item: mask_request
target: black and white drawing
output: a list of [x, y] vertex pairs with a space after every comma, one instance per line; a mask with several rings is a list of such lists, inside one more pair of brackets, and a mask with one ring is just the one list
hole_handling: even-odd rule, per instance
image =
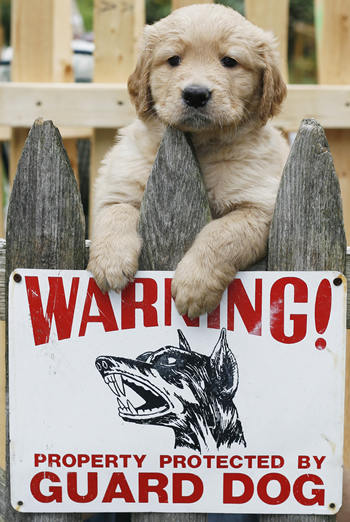
[[237, 362], [227, 343], [226, 330], [222, 328], [218, 341], [210, 357], [192, 351], [182, 331], [178, 329], [179, 347], [167, 346], [141, 354], [135, 359], [110, 356], [101, 356], [96, 359], [96, 366], [105, 382], [116, 396], [119, 407], [119, 416], [126, 421], [142, 424], [149, 424], [170, 427], [175, 431], [175, 447], [187, 447], [198, 451], [207, 450], [213, 447], [230, 446], [234, 443], [246, 445], [243, 431], [236, 407], [233, 401], [239, 383]]

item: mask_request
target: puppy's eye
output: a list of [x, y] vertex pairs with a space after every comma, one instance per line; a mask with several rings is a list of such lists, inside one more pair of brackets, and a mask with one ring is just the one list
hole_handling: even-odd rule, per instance
[[222, 63], [225, 67], [232, 68], [239, 64], [238, 63], [235, 59], [227, 56], [222, 59]]
[[181, 60], [179, 56], [174, 56], [168, 59], [168, 63], [172, 66], [177, 66], [179, 65]]

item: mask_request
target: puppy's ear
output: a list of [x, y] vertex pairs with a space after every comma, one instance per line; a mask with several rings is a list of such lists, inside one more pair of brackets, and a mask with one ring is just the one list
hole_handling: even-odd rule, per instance
[[137, 114], [139, 118], [148, 117], [152, 112], [153, 104], [149, 81], [154, 44], [152, 44], [150, 35], [152, 31], [151, 26], [145, 26], [142, 36], [141, 46], [135, 70], [130, 76], [128, 80], [128, 91], [132, 102], [135, 106]]
[[265, 62], [262, 79], [262, 92], [259, 109], [259, 116], [262, 126], [267, 123], [268, 119], [278, 114], [281, 109], [281, 105], [287, 94], [287, 88], [282, 76], [280, 69], [280, 56], [276, 49], [276, 41], [271, 37], [271, 42], [267, 42], [262, 46], [261, 53]]

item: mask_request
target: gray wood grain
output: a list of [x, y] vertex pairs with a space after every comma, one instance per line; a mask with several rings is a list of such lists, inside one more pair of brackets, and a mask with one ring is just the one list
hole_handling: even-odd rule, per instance
[[[138, 267], [142, 270], [174, 270], [186, 251], [190, 247], [199, 231], [210, 221], [211, 217], [208, 198], [197, 159], [191, 144], [185, 135], [169, 127], [166, 132], [158, 152], [142, 201], [139, 225], [139, 232], [143, 241], [143, 247]], [[133, 522], [207, 522], [207, 514], [179, 513], [136, 513], [131, 516]]]
[[325, 134], [322, 128], [315, 120], [305, 119], [302, 123], [284, 170], [284, 174], [281, 182], [270, 232], [268, 262], [268, 270], [339, 270], [345, 273], [346, 242], [339, 182], [334, 167], [333, 161]]
[[[268, 249], [268, 270], [317, 270], [332, 270], [345, 273], [346, 243], [339, 183], [334, 167], [328, 144], [322, 127], [314, 120], [306, 119], [302, 123], [285, 167], [278, 195], [270, 233]], [[336, 515], [261, 515], [261, 522], [328, 522], [335, 521]]]
[[[59, 133], [51, 122], [38, 119], [33, 125], [20, 158], [11, 196], [8, 213], [6, 243], [6, 281], [14, 268], [63, 269], [84, 269], [85, 243], [85, 222], [78, 187]], [[43, 522], [79, 522], [83, 517], [79, 514], [37, 514], [19, 513], [13, 509], [10, 502], [9, 461], [9, 451], [7, 451], [7, 485], [5, 495], [5, 511], [3, 515], [6, 522], [28, 521]], [[8, 420], [8, 368], [7, 376], [6, 399]]]
[[140, 270], [174, 270], [186, 251], [190, 247], [199, 231], [210, 221], [211, 215], [208, 198], [198, 161], [191, 144], [184, 134], [172, 128], [168, 128], [161, 143], [145, 190], [141, 207], [139, 223], [139, 232], [144, 241], [139, 263]]

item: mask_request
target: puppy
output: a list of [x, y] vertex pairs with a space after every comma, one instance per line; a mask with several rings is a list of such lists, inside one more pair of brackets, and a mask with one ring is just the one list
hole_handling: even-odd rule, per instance
[[118, 141], [105, 157], [96, 186], [91, 248], [88, 268], [103, 291], [123, 289], [136, 273], [142, 241], [137, 233], [139, 210], [145, 186], [166, 127], [171, 126], [190, 135], [202, 170], [209, 198], [213, 219], [200, 233], [177, 267], [172, 283], [172, 293], [179, 313], [193, 318], [213, 310], [218, 304], [225, 289], [238, 271], [246, 268], [265, 255], [269, 228], [280, 178], [288, 153], [287, 143], [268, 120], [278, 113], [286, 94], [286, 87], [280, 72], [277, 45], [272, 35], [253, 25], [231, 8], [213, 4], [200, 4], [182, 8], [151, 26], [145, 27], [137, 65], [128, 82], [129, 93], [139, 118], [119, 133]]

